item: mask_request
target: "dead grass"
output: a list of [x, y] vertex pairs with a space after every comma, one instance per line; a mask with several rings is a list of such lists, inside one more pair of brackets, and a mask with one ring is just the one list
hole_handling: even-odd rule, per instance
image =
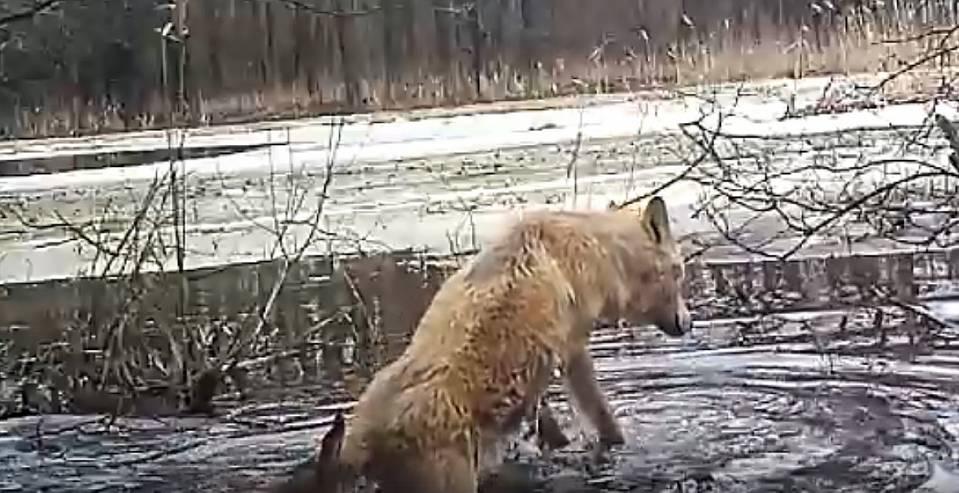
[[[487, 65], [497, 69], [484, 72], [477, 97], [472, 72], [448, 72], [443, 75], [425, 75], [416, 84], [402, 83], [387, 84], [384, 80], [362, 80], [357, 88], [360, 104], [347, 106], [347, 85], [332, 78], [316, 81], [313, 87], [297, 84], [208, 96], [201, 94], [191, 100], [189, 112], [172, 115], [177, 126], [199, 126], [383, 110], [404, 110], [461, 105], [476, 102], [507, 101], [590, 93], [633, 91], [645, 88], [787, 77], [800, 78], [814, 75], [871, 73], [896, 70], [930, 49], [929, 39], [890, 44], [881, 42], [885, 38], [906, 38], [919, 32], [919, 28], [897, 29], [883, 34], [868, 24], [851, 32], [844, 27], [832, 29], [777, 29], [767, 26], [758, 38], [730, 30], [712, 33], [705, 38], [673, 42], [664, 53], [637, 54], [619, 49], [595, 49], [590, 55], [577, 58], [557, 57], [530, 68], [513, 66], [501, 61]], [[119, 108], [91, 102], [61, 100], [32, 111], [21, 110], [16, 121], [18, 136], [29, 138], [53, 136], [94, 134], [103, 132], [163, 128], [170, 125], [168, 108], [160, 97], [153, 97], [142, 114], [124, 119]], [[938, 58], [918, 68], [942, 70], [945, 62]]]

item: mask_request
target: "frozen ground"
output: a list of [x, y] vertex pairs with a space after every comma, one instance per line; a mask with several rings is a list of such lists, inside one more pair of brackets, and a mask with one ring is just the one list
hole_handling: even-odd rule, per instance
[[[480, 245], [514, 209], [558, 206], [596, 207], [652, 189], [682, 170], [682, 160], [692, 153], [677, 137], [679, 124], [696, 120], [717, 102], [734, 112], [721, 120], [725, 133], [778, 136], [839, 130], [890, 129], [863, 137], [860, 154], [881, 156], [898, 153], [890, 133], [921, 123], [928, 116], [930, 105], [910, 104], [832, 115], [780, 120], [789, 103], [800, 106], [818, 99], [828, 79], [809, 79], [801, 81], [777, 81], [699, 89], [699, 95], [666, 98], [654, 95], [588, 97], [524, 104], [528, 109], [513, 110], [509, 104], [467, 110], [440, 110], [349, 117], [334, 148], [330, 147], [330, 118], [192, 130], [171, 139], [184, 145], [208, 146], [280, 142], [269, 148], [217, 157], [187, 160], [177, 166], [187, 174], [187, 268], [265, 259], [273, 255], [275, 218], [281, 216], [289, 189], [317, 190], [327, 161], [333, 159], [335, 175], [322, 226], [342, 241], [315, 243], [310, 253], [353, 248], [361, 241], [368, 248], [426, 247], [440, 252]], [[97, 223], [101, 235], [119, 237], [126, 229], [151, 180], [169, 170], [169, 163], [161, 162], [130, 167], [81, 170], [54, 174], [0, 178], [0, 203], [17, 204], [32, 226], [26, 229], [19, 218], [0, 209], [0, 283], [60, 278], [95, 273], [93, 250], [74, 241], [56, 216], [56, 212], [73, 224]], [[0, 161], [56, 155], [157, 148], [168, 145], [168, 136], [159, 131], [86, 138], [12, 142], [0, 146]], [[688, 212], [699, 191], [694, 184], [680, 181], [663, 192], [683, 233], [705, 232], [709, 226], [690, 219]], [[789, 138], [770, 142], [768, 150], [787, 166], [816, 154], [784, 150]], [[576, 161], [576, 189], [566, 174], [579, 133], [583, 142]], [[301, 220], [309, 216], [314, 197], [292, 215]], [[956, 107], [940, 103], [937, 111], [954, 117]], [[290, 233], [302, 235], [307, 227], [294, 225]], [[292, 184], [281, 176], [291, 172], [298, 177]], [[718, 125], [714, 112], [705, 124]]]

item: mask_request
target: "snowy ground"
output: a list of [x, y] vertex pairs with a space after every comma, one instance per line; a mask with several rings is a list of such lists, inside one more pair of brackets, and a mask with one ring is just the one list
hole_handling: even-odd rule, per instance
[[[850, 129], [898, 129], [923, 123], [932, 108], [929, 104], [908, 104], [840, 114], [781, 120], [789, 104], [803, 106], [820, 98], [828, 78], [698, 88], [698, 95], [666, 98], [648, 94], [588, 97], [529, 103], [517, 111], [506, 103], [466, 109], [349, 116], [336, 146], [330, 147], [331, 118], [190, 130], [172, 136], [163, 132], [143, 132], [74, 139], [19, 141], [0, 145], [0, 161], [72, 154], [152, 149], [173, 145], [218, 146], [271, 142], [279, 145], [248, 152], [186, 161], [177, 166], [187, 174], [187, 267], [191, 268], [270, 258], [276, 238], [270, 231], [291, 185], [277, 176], [294, 171], [298, 189], [317, 190], [327, 162], [334, 160], [335, 177], [322, 226], [344, 240], [316, 243], [310, 253], [324, 253], [328, 248], [351, 249], [360, 241], [368, 248], [424, 247], [442, 252], [481, 245], [515, 209], [564, 206], [597, 207], [647, 191], [678, 173], [689, 150], [681, 144], [677, 130], [682, 123], [697, 120], [717, 102], [734, 113], [721, 121], [724, 133], [779, 136]], [[94, 273], [93, 250], [73, 241], [54, 213], [77, 225], [99, 220], [101, 234], [121, 236], [151, 181], [169, 169], [169, 162], [126, 167], [82, 170], [54, 174], [0, 178], [0, 203], [17, 204], [34, 227], [27, 228], [0, 207], [0, 283], [33, 281]], [[681, 232], [705, 232], [709, 226], [690, 219], [688, 212], [699, 191], [693, 183], [679, 182], [663, 192]], [[861, 152], [884, 156], [895, 150], [880, 137], [863, 144]], [[565, 175], [580, 133], [583, 141], [576, 162], [576, 187]], [[941, 104], [935, 110], [955, 119], [956, 106]], [[305, 206], [294, 215], [305, 219], [311, 211]], [[290, 234], [303, 234], [307, 226], [298, 226]], [[106, 204], [122, 210], [105, 214]], [[715, 113], [705, 121], [716, 126]]]

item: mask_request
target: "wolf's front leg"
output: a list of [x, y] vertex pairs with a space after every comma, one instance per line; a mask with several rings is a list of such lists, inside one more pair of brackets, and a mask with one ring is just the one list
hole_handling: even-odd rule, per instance
[[535, 413], [535, 430], [538, 444], [541, 449], [558, 449], [566, 447], [570, 442], [564, 433], [553, 415], [545, 396], [540, 401]]
[[608, 403], [595, 378], [593, 361], [586, 347], [573, 349], [567, 360], [564, 373], [567, 385], [579, 410], [584, 413], [587, 418], [597, 431], [602, 444], [606, 446], [623, 444], [625, 441], [620, 428], [613, 415]]

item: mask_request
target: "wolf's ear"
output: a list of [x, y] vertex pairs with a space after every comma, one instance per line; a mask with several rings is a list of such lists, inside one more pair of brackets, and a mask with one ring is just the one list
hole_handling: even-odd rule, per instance
[[671, 238], [671, 233], [667, 209], [665, 203], [662, 198], [657, 195], [652, 197], [648, 202], [643, 212], [643, 222], [649, 229], [653, 236], [654, 241], [658, 244], [666, 240]]
[[318, 478], [329, 478], [331, 474], [335, 472], [339, 462], [340, 452], [345, 432], [345, 421], [342, 412], [337, 412], [331, 427], [321, 440], [321, 446], [316, 461], [316, 471]]
[[609, 210], [615, 210], [619, 209], [619, 207], [616, 203], [615, 201], [611, 200], [610, 201], [607, 208]]

